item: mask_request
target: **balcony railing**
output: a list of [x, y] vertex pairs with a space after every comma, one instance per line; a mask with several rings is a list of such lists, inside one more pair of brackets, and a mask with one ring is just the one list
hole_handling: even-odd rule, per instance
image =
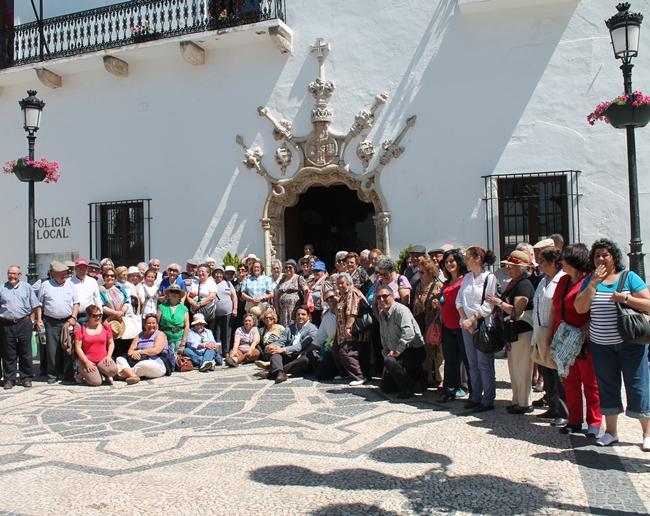
[[0, 31], [0, 68], [4, 68], [110, 49], [149, 40], [167, 38], [249, 24], [272, 19], [285, 20], [285, 0], [135, 0], [47, 19], [22, 25]]

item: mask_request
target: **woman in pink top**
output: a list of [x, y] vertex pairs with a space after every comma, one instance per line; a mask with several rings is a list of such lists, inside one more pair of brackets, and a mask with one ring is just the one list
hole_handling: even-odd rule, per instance
[[112, 332], [109, 326], [101, 322], [102, 309], [95, 305], [90, 305], [85, 309], [88, 319], [86, 323], [76, 327], [75, 334], [75, 350], [80, 366], [79, 371], [81, 378], [87, 385], [98, 386], [102, 384], [102, 375], [108, 383], [112, 385], [112, 379], [117, 373], [117, 366], [111, 357], [114, 347]]

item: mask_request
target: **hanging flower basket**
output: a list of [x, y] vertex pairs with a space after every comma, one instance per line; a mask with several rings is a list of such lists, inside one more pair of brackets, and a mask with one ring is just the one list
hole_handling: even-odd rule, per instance
[[25, 182], [35, 181], [36, 182], [54, 183], [58, 181], [60, 177], [59, 170], [59, 166], [57, 162], [50, 162], [43, 158], [39, 160], [32, 160], [25, 157], [15, 160], [11, 160], [6, 163], [3, 168], [4, 173], [13, 173], [20, 181]]
[[615, 98], [615, 99], [598, 104], [593, 112], [588, 115], [587, 119], [590, 125], [594, 125], [596, 121], [601, 120], [612, 125], [614, 128], [637, 127], [643, 127], [650, 122], [650, 97], [646, 96], [641, 91], [637, 91], [630, 95], [623, 95]]
[[650, 120], [650, 105], [641, 105], [636, 107], [629, 104], [620, 105], [616, 104], [611, 104], [604, 113], [611, 125], [616, 128], [624, 128], [629, 126], [634, 127], [643, 127], [647, 125]]

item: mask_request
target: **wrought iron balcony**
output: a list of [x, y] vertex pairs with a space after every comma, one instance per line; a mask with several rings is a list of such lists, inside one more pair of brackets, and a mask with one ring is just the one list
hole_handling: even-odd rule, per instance
[[274, 19], [285, 21], [285, 0], [134, 0], [121, 3], [47, 19], [18, 26], [0, 31], [0, 69], [115, 48], [145, 41], [229, 28]]

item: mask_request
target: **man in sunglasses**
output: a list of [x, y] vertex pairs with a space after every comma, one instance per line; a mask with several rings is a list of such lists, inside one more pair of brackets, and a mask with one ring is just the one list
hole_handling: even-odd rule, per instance
[[393, 392], [398, 392], [398, 398], [403, 399], [412, 397], [416, 386], [422, 379], [423, 373], [422, 365], [425, 358], [424, 342], [418, 325], [408, 307], [395, 301], [392, 289], [387, 286], [380, 286], [374, 295], [377, 300], [379, 311], [378, 315], [384, 363], [384, 370], [380, 386], [381, 390], [388, 393]]

